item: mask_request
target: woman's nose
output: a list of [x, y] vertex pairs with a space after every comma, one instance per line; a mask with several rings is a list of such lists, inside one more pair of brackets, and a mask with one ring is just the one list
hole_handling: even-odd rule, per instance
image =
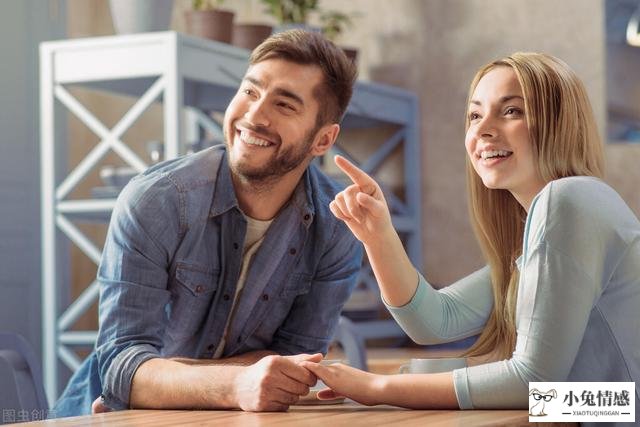
[[497, 132], [496, 127], [495, 121], [490, 115], [486, 115], [488, 116], [483, 117], [478, 125], [476, 129], [476, 133], [479, 137], [486, 138], [490, 138], [495, 136]]

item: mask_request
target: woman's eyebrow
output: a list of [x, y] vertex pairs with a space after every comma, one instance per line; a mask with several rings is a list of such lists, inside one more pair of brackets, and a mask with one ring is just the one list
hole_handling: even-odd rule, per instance
[[[519, 99], [523, 101], [525, 101], [523, 97], [519, 95], [507, 95], [502, 97], [498, 100], [501, 104], [509, 101], [513, 99]], [[479, 106], [483, 104], [480, 101], [472, 99], [469, 103], [477, 105]]]

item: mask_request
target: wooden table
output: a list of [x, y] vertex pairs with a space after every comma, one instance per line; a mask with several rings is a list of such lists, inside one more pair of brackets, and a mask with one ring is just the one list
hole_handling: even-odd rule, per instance
[[[342, 404], [293, 406], [285, 413], [250, 413], [237, 410], [201, 411], [155, 410], [131, 410], [37, 422], [30, 425], [77, 426], [97, 425], [118, 426], [167, 426], [184, 425], [257, 426], [360, 427], [372, 427], [380, 425], [423, 426], [493, 426], [498, 425], [521, 426], [545, 426], [551, 423], [529, 423], [527, 410], [474, 410], [470, 411], [450, 410], [409, 410], [385, 405], [367, 407], [348, 401]], [[437, 357], [449, 357], [458, 356], [461, 351], [412, 349], [373, 349], [368, 351], [370, 371], [382, 374], [390, 374], [397, 373], [400, 366], [412, 358]], [[327, 359], [344, 359], [344, 354], [339, 351], [331, 351]], [[578, 423], [556, 423], [552, 426], [574, 426]]]
[[[252, 413], [235, 410], [205, 411], [151, 410], [128, 410], [94, 415], [43, 421], [24, 425], [83, 426], [101, 425], [110, 426], [149, 426], [208, 425], [237, 427], [272, 426], [336, 427], [343, 426], [355, 427], [362, 426], [371, 427], [379, 425], [400, 426], [493, 426], [498, 425], [521, 426], [539, 426], [551, 424], [528, 423], [528, 411], [521, 410], [486, 411], [482, 410], [466, 411], [434, 410], [408, 410], [384, 405], [369, 407], [350, 402], [341, 404], [326, 405], [292, 406], [288, 412], [276, 413]], [[559, 423], [553, 425], [576, 425]]]

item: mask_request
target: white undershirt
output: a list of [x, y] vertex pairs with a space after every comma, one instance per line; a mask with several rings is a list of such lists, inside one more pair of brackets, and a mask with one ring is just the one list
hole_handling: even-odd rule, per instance
[[266, 232], [273, 220], [264, 221], [251, 218], [245, 215], [247, 222], [247, 228], [245, 240], [243, 247], [243, 254], [241, 270], [236, 289], [232, 306], [222, 337], [212, 358], [220, 358], [224, 350], [230, 325], [235, 315], [235, 309], [245, 283], [247, 272], [252, 258], [262, 243]]

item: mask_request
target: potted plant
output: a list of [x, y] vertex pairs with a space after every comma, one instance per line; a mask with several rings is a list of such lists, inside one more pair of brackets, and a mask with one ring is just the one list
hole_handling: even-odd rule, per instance
[[[310, 31], [322, 32], [328, 39], [335, 43], [337, 38], [345, 31], [346, 27], [352, 26], [352, 19], [356, 14], [348, 14], [337, 11], [322, 11], [319, 6], [318, 0], [261, 0], [267, 7], [266, 12], [275, 17], [279, 24], [275, 31], [282, 31], [293, 28], [301, 28]], [[357, 59], [357, 49], [351, 48], [343, 48], [346, 55], [354, 61]], [[318, 17], [321, 27], [314, 27], [309, 25], [309, 21], [313, 16]]]
[[252, 50], [268, 37], [272, 34], [273, 28], [271, 25], [256, 23], [238, 23], [233, 26], [232, 43], [235, 46], [250, 50]]
[[[353, 14], [349, 15], [345, 13], [337, 11], [325, 11], [320, 15], [321, 31], [326, 38], [337, 44], [336, 41], [344, 32], [347, 27], [352, 27], [353, 25], [352, 18], [356, 16]], [[355, 62], [357, 59], [358, 50], [356, 48], [342, 47], [346, 55]]]
[[[236, 46], [250, 50], [252, 50], [256, 47], [272, 34], [273, 30], [273, 26], [263, 23], [241, 23], [234, 25], [233, 31], [232, 44]], [[263, 0], [260, 0], [264, 3], [267, 3]]]
[[318, 0], [261, 0], [267, 7], [265, 12], [273, 16], [277, 21], [279, 25], [275, 31], [282, 31], [294, 28], [302, 28], [311, 31], [320, 31], [319, 28], [313, 28], [308, 25], [308, 19], [311, 13], [318, 10]]
[[222, 10], [219, 8], [225, 0], [192, 0], [192, 10], [186, 11], [186, 25], [188, 33], [197, 36], [226, 43], [231, 43], [234, 13], [226, 10]]

